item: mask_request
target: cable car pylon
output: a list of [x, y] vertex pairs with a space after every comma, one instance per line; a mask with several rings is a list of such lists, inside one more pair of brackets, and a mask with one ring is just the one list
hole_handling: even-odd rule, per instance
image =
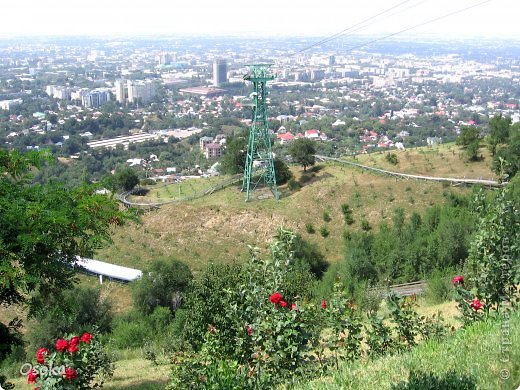
[[246, 201], [250, 200], [251, 192], [255, 190], [261, 182], [271, 189], [275, 199], [279, 199], [279, 194], [277, 188], [274, 164], [274, 160], [271, 145], [271, 137], [268, 126], [267, 111], [267, 81], [275, 79], [270, 69], [273, 64], [255, 64], [253, 65], [246, 65], [249, 69], [248, 73], [244, 76], [244, 79], [253, 83], [252, 102], [252, 123], [250, 128], [247, 152], [242, 185], [242, 192], [246, 192]]

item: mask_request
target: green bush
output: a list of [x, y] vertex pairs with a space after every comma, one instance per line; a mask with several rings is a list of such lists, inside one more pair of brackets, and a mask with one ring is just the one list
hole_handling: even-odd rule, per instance
[[275, 176], [276, 178], [277, 184], [281, 185], [287, 183], [293, 176], [292, 172], [284, 161], [278, 158], [275, 158], [274, 161]]
[[124, 316], [115, 321], [115, 325], [110, 337], [111, 343], [115, 347], [120, 349], [131, 348], [136, 348], [144, 346], [144, 345], [150, 336], [150, 330], [148, 324], [144, 321], [140, 321], [134, 317]]
[[465, 374], [461, 374], [454, 371], [450, 371], [443, 375], [439, 376], [433, 373], [429, 373], [416, 371], [411, 371], [407, 382], [402, 382], [392, 385], [392, 390], [436, 390], [440, 389], [445, 390], [473, 390], [477, 389], [476, 383], [475, 379]]
[[329, 236], [330, 232], [328, 228], [326, 226], [322, 226], [319, 230], [319, 231], [321, 235], [321, 236], [325, 238]]
[[156, 306], [168, 307], [173, 313], [180, 305], [183, 294], [187, 288], [192, 278], [191, 271], [187, 265], [175, 259], [161, 259], [153, 262], [149, 268], [143, 271], [142, 277], [132, 284], [132, 294], [135, 307], [144, 314], [150, 314]]
[[393, 165], [397, 165], [398, 163], [398, 159], [396, 154], [392, 153], [389, 153], [385, 154], [385, 159], [390, 163]]
[[288, 186], [289, 190], [294, 191], [295, 191], [301, 188], [301, 183], [296, 180], [292, 178], [288, 181]]
[[361, 222], [361, 228], [362, 230], [367, 232], [372, 229], [372, 228], [368, 220], [364, 219]]
[[320, 278], [327, 269], [329, 265], [322, 253], [319, 250], [316, 244], [306, 241], [299, 235], [295, 235], [294, 239], [292, 242], [292, 246], [294, 265], [297, 269], [304, 269], [310, 271], [316, 278]]
[[307, 233], [312, 234], [316, 233], [315, 232], [315, 229], [312, 223], [307, 223], [306, 225], [306, 229]]
[[154, 180], [149, 178], [145, 178], [147, 179], [142, 179], [139, 184], [142, 186], [150, 186], [155, 185], [158, 183]]
[[112, 306], [111, 302], [101, 297], [100, 289], [87, 286], [78, 286], [71, 290], [65, 291], [61, 294], [53, 296], [48, 310], [35, 314], [39, 325], [30, 327], [27, 336], [29, 343], [29, 352], [30, 354], [38, 348], [43, 347], [51, 348], [55, 340], [65, 334], [67, 334], [98, 331], [105, 334], [111, 330], [113, 317]]
[[345, 203], [341, 205], [341, 209], [344, 216], [345, 222], [347, 225], [351, 225], [355, 222], [354, 221], [352, 214], [353, 213], [352, 210], [348, 204]]
[[174, 318], [169, 308], [157, 306], [151, 314], [144, 316], [139, 311], [132, 311], [124, 314], [116, 318], [114, 328], [112, 332], [108, 337], [113, 346], [120, 349], [148, 347], [156, 352], [172, 352], [174, 348], [171, 346], [177, 342], [174, 335], [174, 331], [173, 322]]
[[432, 304], [439, 304], [448, 300], [449, 300], [452, 294], [453, 290], [451, 282], [451, 277], [446, 275], [454, 274], [449, 270], [442, 272], [436, 269], [427, 280], [427, 287], [425, 296], [428, 302]]
[[323, 213], [323, 219], [325, 222], [329, 222], [331, 221], [331, 217], [329, 211], [325, 210]]

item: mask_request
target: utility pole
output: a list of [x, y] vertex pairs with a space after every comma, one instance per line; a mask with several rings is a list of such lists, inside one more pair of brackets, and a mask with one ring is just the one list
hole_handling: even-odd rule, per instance
[[244, 76], [244, 80], [253, 82], [252, 105], [252, 124], [249, 133], [248, 145], [242, 185], [242, 192], [246, 192], [246, 201], [250, 200], [250, 193], [256, 189], [258, 185], [262, 182], [271, 189], [276, 200], [280, 197], [277, 189], [273, 155], [271, 147], [271, 139], [268, 126], [267, 115], [267, 81], [274, 79], [274, 75], [270, 74], [270, 68], [273, 64], [256, 64], [254, 65], [247, 65], [250, 71]]

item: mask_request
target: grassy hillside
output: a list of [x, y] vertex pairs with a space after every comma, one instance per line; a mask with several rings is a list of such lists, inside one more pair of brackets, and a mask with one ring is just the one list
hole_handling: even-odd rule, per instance
[[[360, 221], [365, 218], [375, 229], [382, 221], [389, 220], [395, 207], [403, 207], [408, 215], [414, 211], [422, 212], [427, 207], [444, 201], [444, 194], [450, 191], [467, 193], [472, 189], [460, 187], [448, 187], [440, 183], [398, 179], [375, 174], [336, 164], [318, 164], [314, 171], [304, 175], [301, 167], [291, 167], [297, 180], [305, 181], [301, 189], [291, 192], [285, 185], [280, 188], [282, 196], [279, 202], [273, 199], [253, 200], [246, 203], [239, 186], [232, 186], [209, 196], [186, 203], [165, 206], [144, 216], [140, 225], [130, 224], [114, 231], [114, 244], [96, 253], [99, 259], [142, 269], [150, 261], [161, 256], [173, 256], [187, 263], [196, 272], [204, 268], [208, 262], [226, 262], [241, 261], [247, 256], [249, 244], [264, 248], [271, 239], [277, 227], [283, 225], [293, 229], [309, 240], [316, 243], [329, 261], [336, 262], [344, 256], [343, 231], [360, 229]], [[456, 145], [445, 145], [433, 148], [425, 148], [403, 151], [392, 151], [398, 156], [398, 165], [393, 165], [386, 161], [384, 153], [358, 156], [356, 162], [401, 172], [440, 176], [479, 178], [490, 178], [494, 176], [489, 167], [490, 159], [485, 149], [480, 150], [486, 159], [479, 162], [467, 163], [459, 157], [461, 151]], [[340, 208], [345, 202], [353, 209], [354, 225], [346, 226]], [[165, 200], [168, 195], [168, 187], [148, 193], [147, 198]], [[318, 229], [325, 225], [331, 233], [326, 239], [321, 236]], [[317, 233], [307, 234], [305, 227], [310, 222], [314, 227]], [[173, 198], [178, 192], [178, 185], [174, 184], [169, 190]], [[332, 219], [328, 223], [323, 220], [323, 212], [327, 210]], [[203, 179], [197, 179], [195, 186], [198, 190], [203, 184]], [[208, 187], [215, 183], [208, 181]]]
[[511, 390], [516, 389], [520, 383], [520, 330], [520, 314], [517, 310], [512, 316], [510, 321], [483, 322], [458, 332], [453, 336], [441, 342], [427, 342], [405, 353], [394, 355], [371, 361], [360, 361], [350, 364], [346, 363], [340, 366], [339, 370], [335, 371], [329, 376], [314, 381], [296, 384], [295, 388], [304, 390], [349, 389], [391, 389], [391, 385], [408, 379], [410, 371], [420, 371], [443, 376], [450, 370], [454, 370], [458, 373], [468, 375], [475, 380], [479, 389], [492, 389]]

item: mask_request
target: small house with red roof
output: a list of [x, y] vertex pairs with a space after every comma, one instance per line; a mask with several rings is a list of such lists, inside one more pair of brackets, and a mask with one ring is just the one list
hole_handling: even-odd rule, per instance
[[318, 140], [320, 139], [319, 130], [313, 129], [309, 130], [306, 130], [305, 133], [305, 138], [316, 140]]
[[294, 141], [295, 137], [292, 133], [288, 132], [285, 133], [277, 134], [277, 138], [281, 145], [282, 144], [287, 144], [293, 141]]

